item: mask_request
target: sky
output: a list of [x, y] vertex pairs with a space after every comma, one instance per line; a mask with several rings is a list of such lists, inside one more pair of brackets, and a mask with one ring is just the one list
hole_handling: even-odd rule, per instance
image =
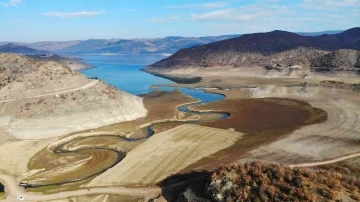
[[133, 38], [153, 38], [169, 36], [213, 36], [231, 34], [240, 34], [281, 30], [296, 32], [312, 32], [328, 30], [345, 30], [349, 28], [360, 26], [360, 0], [229, 0], [221, 1], [199, 0], [63, 0], [0, 0], [0, 41], [20, 41], [25, 42], [74, 40], [122, 38], [128, 39]]

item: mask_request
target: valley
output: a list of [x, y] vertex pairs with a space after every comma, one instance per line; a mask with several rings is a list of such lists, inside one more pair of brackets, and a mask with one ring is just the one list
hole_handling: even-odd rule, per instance
[[[178, 201], [182, 199], [190, 200], [218, 201], [244, 199], [265, 201], [270, 199], [324, 201], [334, 200], [355, 201], [360, 199], [358, 175], [360, 120], [359, 89], [359, 51], [355, 45], [339, 41], [340, 37], [354, 32], [355, 28], [334, 35], [327, 40], [320, 36], [308, 37], [280, 31], [248, 35], [204, 45], [182, 49], [170, 57], [84, 56], [83, 61], [98, 68], [77, 71], [61, 62], [11, 54], [0, 54], [0, 153], [0, 181], [5, 187], [5, 194], [0, 200], [9, 201], [19, 200], [30, 201], [97, 201]], [[323, 180], [330, 176], [334, 180], [330, 181]]]

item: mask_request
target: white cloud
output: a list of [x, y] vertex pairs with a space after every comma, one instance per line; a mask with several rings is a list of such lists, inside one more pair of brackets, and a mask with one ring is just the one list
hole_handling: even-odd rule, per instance
[[81, 11], [79, 12], [51, 12], [43, 13], [43, 15], [51, 16], [56, 17], [66, 18], [71, 17], [87, 17], [100, 15], [105, 14], [105, 12], [87, 11]]
[[10, 0], [7, 2], [1, 2], [0, 5], [6, 7], [15, 7], [19, 4], [22, 3], [22, 0]]
[[204, 9], [211, 9], [225, 7], [227, 4], [224, 2], [213, 2], [211, 3], [206, 3], [198, 5], [199, 8]]
[[327, 9], [331, 8], [335, 9], [339, 7], [345, 7], [360, 6], [360, 0], [302, 0], [301, 6], [305, 8], [325, 9]]
[[190, 20], [201, 21], [212, 21], [217, 20], [238, 21], [254, 21], [258, 19], [264, 18], [265, 16], [269, 16], [277, 14], [284, 14], [288, 12], [290, 12], [284, 7], [280, 7], [276, 6], [270, 7], [260, 7], [256, 5], [252, 5], [248, 6], [245, 6], [238, 8], [227, 9], [219, 10], [208, 12], [195, 14], [191, 14]]
[[170, 9], [212, 9], [224, 7], [228, 4], [225, 2], [217, 1], [219, 2], [212, 2], [200, 4], [190, 4], [182, 5], [166, 6], [163, 8]]
[[191, 14], [191, 20], [203, 21], [218, 20], [224, 20], [234, 18], [233, 14], [235, 13], [235, 9], [226, 9], [224, 10], [220, 10], [209, 12], [198, 14]]
[[171, 15], [167, 17], [162, 18], [156, 17], [152, 18], [148, 20], [147, 21], [147, 22], [160, 23], [171, 21], [175, 21], [182, 20], [182, 18], [180, 16], [175, 14], [176, 15]]

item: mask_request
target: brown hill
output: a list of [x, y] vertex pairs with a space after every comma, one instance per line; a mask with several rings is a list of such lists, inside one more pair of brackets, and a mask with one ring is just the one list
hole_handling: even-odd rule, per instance
[[204, 202], [247, 201], [272, 202], [289, 201], [311, 201], [315, 202], [330, 201], [360, 201], [360, 193], [358, 188], [360, 182], [357, 177], [360, 171], [358, 167], [350, 163], [341, 163], [323, 166], [318, 168], [296, 168], [292, 169], [285, 165], [273, 164], [261, 162], [250, 162], [245, 164], [235, 164], [227, 167], [223, 166], [210, 173], [192, 173], [195, 177], [189, 174], [189, 178], [193, 181], [178, 190], [169, 188], [169, 194], [163, 196], [170, 201], [200, 201]]
[[339, 50], [317, 57], [313, 60], [311, 65], [315, 67], [319, 67], [338, 68], [347, 68], [351, 67], [360, 68], [360, 52], [355, 50], [354, 50], [342, 49], [344, 50]]
[[345, 44], [349, 46], [352, 49], [360, 50], [360, 27], [354, 27], [356, 28], [349, 29], [341, 33], [337, 34], [326, 34], [315, 37], [321, 39], [322, 39], [327, 41], [336, 43]]
[[[259, 66], [274, 65], [274, 61], [281, 62], [285, 64], [300, 65], [304, 63], [309, 66], [314, 58], [339, 49], [351, 49], [355, 47], [351, 40], [327, 40], [327, 38], [304, 36], [289, 32], [281, 31], [272, 31], [274, 32], [249, 34], [236, 38], [221, 41], [205, 45], [193, 47], [181, 50], [168, 58], [162, 60], [150, 66], [147, 70], [154, 71], [164, 71], [168, 68], [172, 69], [186, 67], [200, 67], [223, 66]], [[358, 33], [355, 31], [348, 30], [339, 34], [335, 34], [338, 38], [350, 36], [353, 40]]]
[[67, 134], [76, 131], [98, 127], [119, 122], [133, 120], [145, 116], [147, 112], [143, 105], [142, 98], [120, 91], [98, 80], [89, 80], [85, 76], [70, 68], [54, 61], [44, 61], [22, 56], [11, 54], [0, 54], [0, 134], [6, 134], [14, 136], [19, 139], [34, 139], [45, 138]]

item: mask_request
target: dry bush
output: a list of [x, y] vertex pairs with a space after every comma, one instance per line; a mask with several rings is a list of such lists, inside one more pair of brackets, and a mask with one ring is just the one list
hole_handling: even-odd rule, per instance
[[[319, 169], [315, 170], [303, 169], [292, 169], [285, 165], [273, 164], [267, 164], [259, 162], [253, 162], [242, 165], [234, 165], [230, 167], [223, 166], [214, 171], [212, 175], [212, 180], [208, 188], [209, 194], [213, 196], [216, 201], [302, 201], [333, 200], [338, 199], [339, 193], [344, 190], [357, 190], [349, 193], [351, 197], [356, 200], [360, 197], [359, 190], [355, 188], [360, 186], [360, 182], [359, 177], [355, 177], [360, 173], [360, 168], [339, 167], [332, 170]], [[345, 172], [353, 172], [353, 176], [349, 177], [334, 170]]]

